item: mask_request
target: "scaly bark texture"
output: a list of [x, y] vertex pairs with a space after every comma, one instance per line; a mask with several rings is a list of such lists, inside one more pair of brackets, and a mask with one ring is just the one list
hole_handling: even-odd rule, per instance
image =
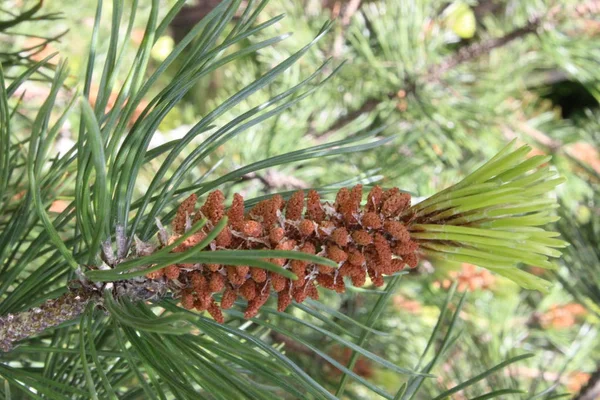
[[10, 314], [0, 317], [0, 349], [6, 352], [11, 350], [15, 342], [26, 338], [63, 323], [74, 319], [80, 315], [85, 309], [88, 303], [94, 300], [98, 295], [90, 291], [80, 290], [73, 290], [56, 299], [48, 300], [42, 305], [20, 313], [14, 314]]
[[[196, 196], [192, 195], [181, 204], [173, 221], [173, 236], [168, 240], [171, 244], [193, 223], [205, 217], [209, 222], [202, 230], [196, 233], [173, 251], [182, 252], [199, 243], [224, 216], [228, 215], [228, 223], [211, 245], [212, 250], [227, 249], [261, 249], [294, 250], [326, 257], [338, 263], [338, 269], [297, 260], [273, 259], [269, 261], [293, 272], [299, 279], [292, 280], [276, 273], [246, 266], [234, 266], [211, 264], [177, 264], [149, 273], [147, 277], [154, 280], [176, 281], [182, 305], [188, 309], [206, 310], [218, 321], [223, 322], [222, 309], [229, 309], [239, 296], [249, 301], [245, 313], [246, 319], [255, 316], [271, 295], [271, 289], [277, 293], [279, 311], [283, 311], [294, 300], [301, 304], [307, 297], [318, 298], [317, 285], [341, 293], [345, 291], [344, 277], [349, 277], [354, 286], [363, 286], [368, 275], [376, 286], [383, 286], [383, 277], [417, 265], [417, 243], [411, 240], [403, 212], [410, 208], [410, 196], [396, 188], [384, 191], [376, 185], [368, 194], [366, 204], [362, 206], [362, 185], [351, 188], [341, 188], [333, 204], [322, 202], [316, 191], [297, 192], [286, 202], [279, 194], [259, 203], [246, 213], [242, 196], [235, 194], [231, 207], [225, 208], [223, 194], [218, 190], [209, 194], [203, 206], [196, 212]], [[215, 299], [214, 294], [222, 293], [220, 305]]]

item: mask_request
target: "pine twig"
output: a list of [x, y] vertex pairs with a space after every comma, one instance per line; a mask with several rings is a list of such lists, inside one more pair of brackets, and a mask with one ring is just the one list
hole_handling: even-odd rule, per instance
[[[105, 263], [79, 277], [82, 287], [32, 310], [0, 318], [0, 349], [10, 350], [14, 343], [79, 316], [91, 300], [101, 304], [106, 291], [116, 298], [144, 301], [170, 296], [180, 299], [183, 308], [207, 311], [217, 322], [224, 323], [223, 310], [229, 309], [240, 296], [247, 301], [244, 318], [254, 318], [271, 295], [276, 293], [278, 311], [282, 312], [294, 301], [301, 303], [309, 297], [319, 299], [318, 286], [340, 293], [345, 291], [347, 282], [357, 287], [365, 285], [368, 277], [378, 287], [384, 284], [384, 276], [394, 275], [408, 267], [415, 268], [421, 255], [450, 261], [471, 262], [513, 280], [528, 289], [546, 290], [549, 283], [515, 267], [522, 262], [547, 268], [553, 268], [547, 257], [558, 257], [566, 243], [555, 238], [556, 234], [536, 228], [557, 220], [547, 212], [555, 203], [541, 196], [563, 181], [548, 170], [538, 168], [550, 159], [542, 156], [526, 157], [531, 148], [526, 145], [512, 152], [512, 142], [494, 158], [457, 184], [413, 206], [409, 195], [396, 188], [386, 190], [373, 186], [363, 205], [362, 185], [339, 189], [334, 203], [322, 201], [317, 191], [297, 192], [285, 201], [279, 194], [261, 201], [246, 213], [243, 196], [235, 193], [232, 205], [227, 210], [224, 195], [218, 190], [211, 192], [200, 209], [196, 209], [197, 195], [193, 194], [180, 204], [172, 223], [173, 233], [170, 237], [159, 223], [160, 248], [136, 239], [133, 249], [118, 249], [115, 259], [111, 246], [103, 245]], [[242, 258], [238, 250], [249, 251], [248, 258]], [[125, 242], [117, 231], [117, 243]]]
[[60, 297], [55, 299], [47, 300], [44, 304], [39, 307], [35, 307], [29, 310], [13, 314], [8, 314], [0, 318], [0, 350], [7, 352], [13, 348], [15, 342], [29, 337], [60, 324], [77, 318], [85, 309], [88, 303], [95, 301], [99, 298], [97, 293], [92, 291], [81, 289], [77, 289], [68, 292]]
[[453, 68], [461, 64], [472, 61], [486, 54], [488, 54], [493, 50], [504, 46], [515, 40], [536, 32], [538, 29], [542, 20], [540, 17], [531, 19], [526, 25], [515, 29], [504, 36], [479, 43], [475, 43], [471, 45], [461, 48], [457, 53], [438, 64], [431, 67], [423, 79], [428, 81], [432, 80], [435, 81], [439, 80], [444, 73]]
[[[329, 127], [328, 132], [319, 135], [319, 137], [323, 137], [330, 133], [331, 133], [340, 129], [352, 122], [362, 115], [370, 112], [374, 110], [384, 100], [376, 98], [369, 98], [357, 109], [339, 118]], [[388, 98], [393, 98], [395, 95], [395, 93], [388, 95]]]
[[[480, 43], [476, 43], [461, 49], [454, 55], [449, 57], [440, 63], [429, 68], [422, 78], [424, 81], [438, 81], [445, 72], [459, 65], [473, 60], [487, 54], [493, 50], [504, 46], [517, 39], [532, 33], [536, 32], [540, 25], [541, 18], [536, 18], [525, 25], [516, 29], [501, 37]], [[342, 128], [355, 120], [362, 115], [373, 111], [380, 104], [395, 97], [403, 89], [399, 89], [379, 98], [368, 98], [361, 106], [336, 120], [331, 125], [327, 131], [319, 135], [319, 137], [326, 136], [337, 130]], [[410, 91], [415, 91], [415, 82], [407, 79], [404, 85]]]
[[259, 174], [256, 172], [249, 173], [241, 177], [241, 181], [254, 180], [258, 180], [264, 185], [267, 190], [278, 190], [304, 189], [309, 187], [308, 183], [300, 179], [293, 176], [286, 175], [273, 169], [269, 169], [263, 174]]
[[[600, 11], [600, 0], [589, 0], [578, 5], [565, 13], [562, 6], [556, 6], [550, 9], [545, 15], [532, 18], [528, 23], [523, 26], [519, 27], [499, 38], [491, 39], [487, 41], [470, 45], [460, 49], [457, 53], [449, 57], [438, 64], [431, 66], [424, 75], [418, 78], [425, 81], [432, 82], [439, 81], [444, 73], [457, 66], [474, 60], [490, 52], [495, 49], [503, 47], [517, 39], [538, 32], [539, 28], [549, 29], [543, 25], [555, 23], [566, 18], [582, 18], [589, 15], [597, 15]], [[329, 129], [319, 136], [328, 135], [352, 122], [362, 115], [372, 111], [380, 104], [388, 99], [392, 99], [401, 91], [412, 91], [416, 89], [414, 77], [407, 77], [403, 86], [399, 89], [388, 93], [384, 98], [368, 98], [361, 106], [333, 122]]]

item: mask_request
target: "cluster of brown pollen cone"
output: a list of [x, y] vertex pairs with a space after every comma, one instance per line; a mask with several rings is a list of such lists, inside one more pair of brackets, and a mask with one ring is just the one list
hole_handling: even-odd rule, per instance
[[[333, 204], [322, 202], [317, 191], [311, 190], [305, 195], [302, 191], [296, 192], [286, 202], [279, 194], [262, 201], [246, 213], [242, 196], [235, 193], [231, 207], [225, 208], [223, 194], [218, 190], [210, 193], [200, 210], [195, 212], [196, 196], [192, 195], [181, 204], [173, 221], [174, 234], [170, 241], [176, 240], [192, 222], [205, 218], [209, 221], [202, 231], [197, 232], [173, 251], [184, 251], [200, 242], [218, 221], [228, 215], [228, 224], [210, 245], [210, 250], [231, 249], [269, 249], [298, 251], [323, 256], [338, 263], [338, 268], [297, 260], [273, 259], [269, 261], [293, 272], [299, 279], [292, 280], [276, 273], [253, 267], [212, 264], [176, 264], [148, 274], [151, 279], [177, 280], [183, 307], [189, 309], [206, 310], [219, 322], [223, 321], [222, 309], [230, 309], [239, 295], [248, 301], [245, 318], [254, 317], [268, 299], [272, 290], [278, 294], [278, 311], [283, 311], [294, 300], [301, 304], [307, 297], [318, 298], [317, 285], [341, 293], [345, 291], [344, 277], [348, 277], [354, 286], [359, 287], [365, 285], [367, 274], [375, 286], [383, 286], [383, 276], [393, 274], [408, 266], [417, 266], [417, 243], [412, 241], [401, 215], [410, 205], [410, 196], [396, 188], [385, 190], [376, 185], [368, 194], [366, 204], [362, 206], [362, 185], [351, 188], [340, 189]], [[212, 296], [222, 293], [220, 305]]]

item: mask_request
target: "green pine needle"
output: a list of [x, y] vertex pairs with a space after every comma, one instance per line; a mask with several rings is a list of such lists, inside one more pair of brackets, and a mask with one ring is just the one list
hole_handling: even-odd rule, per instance
[[542, 165], [550, 159], [543, 156], [526, 157], [531, 149], [528, 145], [514, 150], [514, 140], [488, 162], [457, 184], [444, 190], [411, 208], [407, 213], [411, 221], [411, 237], [419, 242], [424, 255], [448, 261], [472, 263], [491, 270], [514, 281], [525, 288], [546, 292], [550, 286], [549, 282], [516, 268], [521, 263], [548, 269], [556, 269], [547, 257], [560, 257], [561, 253], [557, 248], [565, 248], [569, 243], [553, 238], [557, 233], [546, 231], [539, 227], [554, 222], [559, 218], [548, 212], [557, 206], [555, 199], [549, 199], [544, 196], [566, 180]]

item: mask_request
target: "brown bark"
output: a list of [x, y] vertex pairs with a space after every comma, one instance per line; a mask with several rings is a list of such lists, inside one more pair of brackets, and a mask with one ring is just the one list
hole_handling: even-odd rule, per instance
[[13, 348], [15, 342], [24, 339], [41, 332], [49, 328], [54, 327], [77, 317], [83, 312], [90, 301], [94, 301], [98, 295], [92, 292], [79, 289], [65, 293], [59, 298], [48, 300], [42, 305], [25, 311], [0, 317], [0, 350], [7, 352]]

